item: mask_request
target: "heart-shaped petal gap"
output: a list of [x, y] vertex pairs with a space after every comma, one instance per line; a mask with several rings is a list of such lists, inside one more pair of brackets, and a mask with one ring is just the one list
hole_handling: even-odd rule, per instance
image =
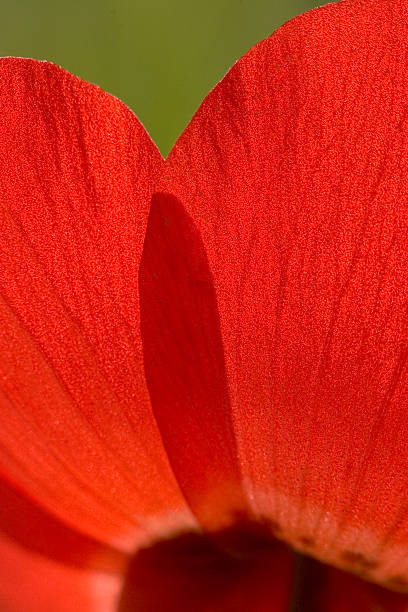
[[[182, 203], [198, 234], [214, 286], [213, 291], [225, 361], [221, 374], [231, 407], [225, 423], [219, 420], [216, 428], [234, 442], [223, 456], [232, 459], [233, 481], [226, 483], [225, 512], [245, 505], [283, 523], [282, 535], [293, 543], [314, 549], [313, 553], [339, 565], [367, 567], [367, 561], [381, 557], [381, 565], [370, 563], [372, 578], [383, 581], [400, 561], [404, 548], [405, 509], [401, 504], [407, 453], [403, 387], [405, 359], [403, 302], [405, 295], [401, 216], [394, 197], [404, 172], [403, 141], [403, 95], [387, 95], [389, 83], [403, 94], [403, 62], [398, 63], [406, 11], [401, 3], [354, 2], [347, 0], [296, 19], [244, 57], [207, 99], [169, 157], [160, 191]], [[43, 290], [48, 299], [52, 289], [33, 268], [38, 244], [17, 243], [24, 257], [15, 271], [20, 282], [34, 281], [36, 305]], [[26, 308], [6, 274], [8, 293], [4, 298], [4, 316], [10, 329], [17, 327], [16, 302], [27, 317]], [[21, 223], [30, 207], [17, 215], [6, 209], [5, 226], [9, 235], [33, 238]], [[87, 366], [95, 347], [88, 319], [84, 319], [86, 334], [70, 333], [80, 341], [80, 354]], [[37, 177], [51, 156], [32, 155], [36, 143], [24, 134]], [[209, 506], [201, 506], [199, 516], [217, 516], [220, 495], [211, 497], [202, 492]], [[177, 464], [174, 422], [165, 441], [172, 465]], [[69, 521], [113, 541], [104, 528], [68, 517]], [[385, 481], [377, 472], [392, 465], [390, 498], [384, 499]], [[12, 384], [4, 391], [3, 406], [8, 409], [18, 402]], [[364, 111], [360, 104], [370, 98], [373, 78], [383, 86]], [[362, 64], [362, 46], [379, 62]], [[8, 468], [22, 458], [14, 447], [6, 464]], [[10, 169], [11, 184], [22, 195], [15, 168]], [[12, 471], [16, 480], [29, 471], [25, 465]], [[22, 316], [25, 328], [37, 329], [38, 318], [28, 324]], [[385, 110], [394, 112], [395, 121], [385, 122]], [[194, 483], [185, 496], [198, 499]], [[361, 263], [368, 264], [368, 274], [361, 279]], [[90, 173], [85, 154], [79, 167]], [[363, 374], [369, 386], [356, 385]], [[20, 356], [28, 337], [21, 335]], [[353, 419], [361, 426], [357, 435], [352, 427]], [[327, 475], [337, 476], [330, 490]], [[60, 513], [60, 500], [55, 505], [44, 502]], [[94, 127], [87, 111], [86, 128]], [[12, 261], [14, 252], [6, 252], [6, 262]], [[53, 169], [64, 167], [59, 159]], [[243, 499], [242, 484], [248, 497]]]

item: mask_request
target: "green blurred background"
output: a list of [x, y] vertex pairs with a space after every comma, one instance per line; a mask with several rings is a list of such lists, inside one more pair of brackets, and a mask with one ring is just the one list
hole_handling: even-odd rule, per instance
[[189, 0], [15, 0], [2, 3], [0, 37], [0, 56], [12, 55], [50, 60], [121, 98], [139, 117], [165, 156], [204, 97], [222, 77], [230, 66], [254, 44], [269, 35], [281, 24], [292, 17], [316, 6], [316, 1], [308, 0], [211, 0], [196, 2]]

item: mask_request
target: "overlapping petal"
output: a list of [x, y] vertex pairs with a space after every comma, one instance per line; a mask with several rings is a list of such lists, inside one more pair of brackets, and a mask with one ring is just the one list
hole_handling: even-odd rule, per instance
[[21, 547], [1, 533], [0, 538], [0, 609], [4, 612], [74, 612], [116, 612], [122, 584], [122, 580], [119, 574], [110, 574], [67, 566], [33, 553]]
[[78, 531], [71, 528], [42, 509], [35, 500], [30, 500], [17, 489], [12, 487], [6, 482], [0, 481], [0, 533], [29, 551], [66, 565], [78, 568], [88, 568], [103, 572], [122, 575], [126, 570], [130, 557], [125, 553], [104, 544]]
[[[403, 1], [344, 0], [294, 19], [243, 57], [204, 102], [165, 163], [135, 117], [118, 100], [50, 64], [13, 58], [0, 60], [0, 382], [0, 530], [0, 605], [6, 610], [109, 610], [166, 605], [178, 609], [187, 592], [193, 605], [281, 610], [288, 603], [292, 566], [287, 551], [249, 569], [238, 566], [224, 576], [216, 564], [197, 571], [199, 592], [191, 581], [190, 566], [168, 564], [166, 542], [136, 557], [120, 600], [121, 572], [128, 552], [152, 536], [196, 525], [185, 498], [203, 526], [218, 530], [247, 518], [260, 520], [266, 530], [314, 556], [399, 591], [408, 591], [406, 474], [408, 466], [407, 371], [408, 257], [406, 253], [407, 219], [407, 8]], [[339, 612], [351, 604], [360, 610], [406, 611], [406, 596], [390, 593], [334, 570], [326, 570], [326, 580], [316, 599], [322, 610]]]
[[107, 544], [128, 550], [153, 533], [192, 523], [191, 516], [169, 465], [152, 412], [144, 377], [139, 321], [138, 271], [153, 183], [162, 164], [161, 156], [134, 115], [120, 101], [49, 63], [7, 57], [0, 61], [0, 334], [0, 475], [42, 508], [76, 530]]
[[185, 495], [205, 523], [229, 521], [234, 508], [268, 518], [274, 530], [297, 548], [397, 589], [408, 590], [407, 529], [408, 418], [407, 351], [408, 256], [407, 251], [408, 148], [407, 129], [408, 87], [407, 5], [402, 1], [342, 0], [292, 20], [238, 61], [220, 84], [210, 93], [168, 157], [152, 206], [141, 270], [142, 335], [145, 344], [147, 378], [155, 412], [171, 462]]

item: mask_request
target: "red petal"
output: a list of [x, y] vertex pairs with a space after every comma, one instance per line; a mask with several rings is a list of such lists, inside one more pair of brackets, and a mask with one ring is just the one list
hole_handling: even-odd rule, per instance
[[116, 611], [122, 581], [119, 575], [107, 574], [71, 568], [28, 552], [0, 534], [0, 609], [4, 612], [74, 612], [112, 612]]
[[199, 234], [178, 201], [160, 194], [153, 197], [144, 251], [140, 268], [141, 326], [144, 342], [146, 371], [152, 401], [166, 447], [181, 486], [191, 506], [199, 517], [201, 523], [218, 529], [230, 522], [224, 515], [241, 513], [246, 507], [241, 491], [237, 454], [231, 418], [222, 342], [214, 288], [206, 257]]
[[[168, 158], [150, 221], [142, 270], [142, 325], [147, 355], [160, 355], [160, 364], [147, 363], [147, 375], [156, 414], [175, 473], [200, 517], [222, 521], [237, 502], [231, 498], [224, 503], [224, 517], [217, 516], [223, 481], [227, 498], [232, 481], [243, 487], [254, 512], [269, 517], [289, 542], [323, 559], [402, 588], [408, 588], [406, 480], [408, 471], [407, 352], [408, 254], [407, 250], [408, 142], [406, 134], [408, 50], [406, 2], [344, 1], [321, 8], [291, 21], [240, 60], [204, 102]], [[193, 386], [201, 376], [206, 384], [197, 392]], [[177, 307], [169, 289], [179, 290]], [[152, 254], [159, 243], [161, 259]]]
[[51, 64], [21, 59], [7, 58], [0, 61], [0, 317], [2, 323], [0, 333], [0, 473], [65, 523], [107, 543], [129, 548], [151, 531], [192, 520], [169, 465], [152, 412], [144, 378], [140, 335], [137, 276], [151, 193], [162, 159], [138, 120], [120, 101]]
[[0, 532], [29, 550], [65, 564], [77, 567], [90, 568], [115, 573], [123, 573], [129, 561], [128, 555], [108, 547], [89, 537], [71, 529], [42, 510], [37, 505], [26, 498], [18, 491], [14, 489], [4, 482], [0, 481]]

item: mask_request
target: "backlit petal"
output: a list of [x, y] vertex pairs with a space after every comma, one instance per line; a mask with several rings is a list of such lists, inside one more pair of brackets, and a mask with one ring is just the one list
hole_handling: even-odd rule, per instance
[[118, 100], [50, 63], [6, 57], [0, 61], [0, 416], [0, 475], [68, 525], [106, 543], [129, 550], [151, 533], [191, 523], [190, 515], [167, 460], [152, 412], [144, 378], [139, 323], [139, 302], [137, 276], [153, 183], [163, 160], [136, 117]]
[[243, 57], [206, 99], [169, 156], [153, 203], [141, 273], [142, 331], [146, 347], [147, 378], [156, 416], [175, 472], [197, 515], [209, 524], [230, 520], [228, 514], [247, 505], [254, 514], [268, 518], [284, 539], [322, 559], [401, 589], [408, 589], [407, 525], [408, 422], [407, 413], [408, 196], [407, 77], [408, 66], [407, 5], [403, 0], [346, 0], [310, 12], [289, 22]]

